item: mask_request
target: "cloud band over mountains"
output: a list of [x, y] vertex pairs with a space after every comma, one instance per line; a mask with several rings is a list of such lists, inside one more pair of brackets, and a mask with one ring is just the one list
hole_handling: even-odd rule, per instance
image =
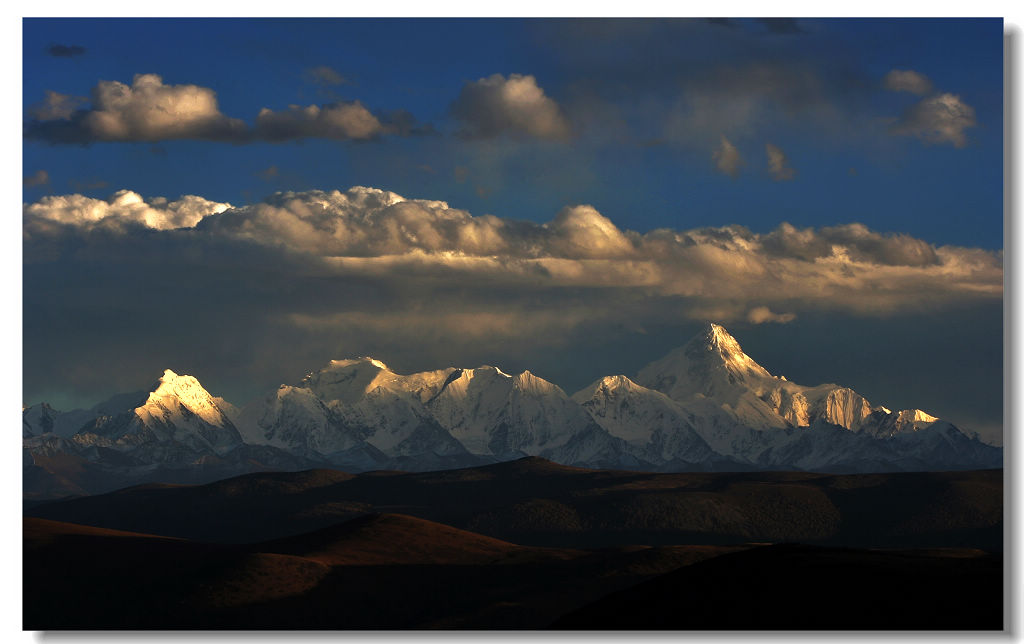
[[907, 306], [940, 307], [949, 301], [1002, 296], [1002, 260], [999, 252], [949, 246], [938, 247], [904, 234], [881, 234], [858, 223], [804, 230], [785, 223], [767, 233], [755, 233], [741, 226], [687, 230], [658, 229], [643, 234], [621, 229], [590, 205], [568, 206], [545, 224], [474, 215], [439, 201], [407, 199], [388, 191], [355, 186], [347, 191], [278, 192], [262, 202], [237, 208], [195, 196], [145, 200], [134, 192], [122, 191], [105, 201], [77, 195], [49, 196], [24, 207], [26, 249], [42, 250], [58, 239], [134, 238], [141, 243], [158, 242], [152, 230], [179, 240], [230, 240], [269, 250], [285, 250], [330, 275], [365, 275], [404, 282], [489, 283], [522, 289], [595, 288], [611, 290], [640, 289], [652, 296], [684, 298], [696, 303], [694, 314], [701, 317], [709, 301], [720, 309], [717, 319], [741, 318], [754, 306], [844, 310], [864, 314], [886, 314]]
[[[570, 391], [634, 359], [637, 367], [670, 349], [695, 321], [713, 320], [750, 329], [790, 328], [796, 319], [803, 330], [827, 328], [838, 341], [865, 328], [936, 321], [990, 319], [1001, 310], [1003, 269], [1000, 251], [933, 245], [908, 235], [879, 233], [857, 223], [813, 229], [783, 224], [760, 234], [739, 226], [640, 232], [623, 230], [590, 205], [568, 206], [544, 224], [471, 214], [440, 201], [405, 199], [392, 192], [359, 187], [343, 191], [283, 192], [241, 207], [193, 195], [170, 200], [121, 191], [104, 200], [77, 195], [47, 196], [23, 206], [25, 389], [28, 403], [44, 399], [64, 408], [93, 404], [112, 391], [134, 391], [165, 367], [187, 369], [216, 383], [223, 395], [243, 400], [293, 380], [330, 359], [370, 354], [408, 372], [448, 365], [496, 364], [509, 369], [533, 368]], [[990, 421], [991, 415], [975, 408], [970, 413]], [[55, 398], [55, 392], [70, 392], [78, 398]], [[956, 346], [974, 346], [968, 338], [958, 338]]]

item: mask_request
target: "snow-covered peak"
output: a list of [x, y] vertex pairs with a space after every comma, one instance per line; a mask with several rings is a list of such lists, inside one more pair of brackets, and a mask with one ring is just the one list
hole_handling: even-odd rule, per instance
[[514, 385], [513, 377], [490, 365], [483, 365], [472, 369], [453, 369], [444, 382], [437, 395], [448, 399], [459, 400], [480, 395], [503, 400]]
[[686, 400], [698, 394], [718, 398], [725, 402], [730, 402], [740, 393], [759, 388], [764, 380], [775, 380], [767, 370], [745, 354], [737, 341], [720, 324], [708, 323], [702, 331], [694, 336], [684, 345], [645, 367], [638, 373], [637, 382], [642, 385], [662, 392], [677, 400]]
[[208, 423], [215, 425], [223, 424], [224, 416], [212, 395], [206, 391], [196, 378], [188, 375], [180, 375], [169, 369], [166, 369], [143, 405], [135, 411], [140, 415], [162, 415], [169, 409], [179, 405]]
[[737, 350], [739, 350], [739, 345], [735, 338], [722, 326], [712, 322], [708, 322], [705, 327], [703, 335], [709, 339], [718, 342], [734, 345]]
[[917, 422], [930, 423], [940, 420], [939, 419], [919, 409], [910, 409], [908, 410], [901, 410], [898, 415], [898, 421], [901, 423], [919, 423]]
[[512, 378], [514, 388], [521, 391], [525, 391], [534, 394], [555, 394], [561, 396], [565, 396], [564, 392], [556, 385], [535, 375], [529, 371], [526, 370]]
[[601, 378], [573, 394], [571, 398], [577, 403], [582, 404], [596, 398], [608, 398], [638, 390], [643, 388], [624, 375], [614, 375]]
[[699, 358], [713, 361], [717, 364], [719, 359], [732, 371], [739, 374], [770, 378], [771, 374], [766, 369], [744, 353], [738, 341], [723, 327], [714, 323], [708, 323], [703, 333], [697, 334], [683, 347], [690, 360]]
[[462, 374], [470, 378], [482, 374], [487, 374], [491, 376], [498, 376], [504, 378], [512, 378], [512, 375], [506, 373], [496, 366], [484, 364], [472, 369], [455, 369], [462, 372]]
[[367, 356], [354, 359], [332, 360], [327, 366], [306, 376], [302, 381], [302, 386], [310, 389], [320, 398], [325, 401], [340, 401], [351, 404], [380, 384], [382, 377], [394, 375], [382, 361]]
[[350, 367], [357, 365], [368, 364], [383, 370], [388, 370], [387, 366], [384, 362], [369, 356], [363, 356], [353, 359], [331, 360], [328, 366], [323, 370], [334, 369], [338, 369]]

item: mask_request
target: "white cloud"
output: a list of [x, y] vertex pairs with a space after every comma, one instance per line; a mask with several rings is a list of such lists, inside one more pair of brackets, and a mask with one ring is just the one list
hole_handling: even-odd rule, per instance
[[[131, 142], [191, 139], [248, 143], [254, 141], [282, 142], [308, 138], [323, 138], [339, 140], [371, 140], [384, 134], [409, 135], [421, 131], [410, 114], [400, 110], [389, 113], [386, 117], [374, 114], [358, 101], [304, 106], [292, 105], [278, 112], [264, 107], [257, 115], [253, 126], [220, 113], [215, 92], [211, 89], [190, 84], [169, 85], [157, 74], [136, 74], [131, 85], [115, 81], [100, 81], [92, 91], [91, 106], [82, 109], [83, 100], [49, 91], [45, 100], [30, 110], [33, 120], [26, 124], [25, 137], [57, 143]], [[324, 82], [331, 79], [326, 69], [318, 68], [317, 77]]]
[[833, 256], [838, 250], [855, 261], [871, 262], [888, 265], [921, 266], [933, 266], [941, 262], [936, 249], [928, 243], [904, 234], [883, 235], [857, 223], [814, 229], [798, 229], [787, 223], [783, 223], [772, 232], [762, 237], [763, 249], [776, 256], [788, 256], [810, 261]]
[[30, 107], [28, 113], [33, 118], [41, 120], [69, 120], [77, 109], [87, 102], [86, 98], [62, 94], [51, 90], [46, 90], [44, 100]]
[[467, 83], [451, 107], [452, 114], [465, 125], [465, 135], [481, 138], [495, 137], [505, 133], [549, 140], [564, 141], [570, 136], [570, 126], [558, 104], [544, 93], [533, 75], [510, 74], [507, 78], [499, 73]]
[[317, 138], [366, 140], [375, 138], [389, 131], [378, 118], [359, 102], [355, 101], [334, 103], [320, 107], [316, 105], [304, 106], [290, 105], [287, 110], [275, 112], [265, 107], [259, 113], [256, 120], [256, 137], [272, 141], [282, 141], [306, 138]]
[[193, 195], [182, 196], [178, 200], [171, 202], [159, 197], [146, 201], [140, 194], [127, 190], [120, 190], [107, 200], [95, 199], [76, 194], [60, 196], [46, 196], [37, 202], [25, 205], [24, 210], [26, 235], [45, 234], [50, 228], [49, 224], [61, 224], [78, 228], [90, 228], [101, 226], [115, 229], [130, 225], [158, 230], [193, 227], [206, 216], [219, 213], [231, 207], [229, 203], [218, 203]]
[[792, 313], [784, 313], [778, 314], [771, 311], [768, 307], [760, 306], [750, 310], [747, 315], [747, 320], [753, 324], [774, 323], [784, 324], [793, 321], [797, 316]]
[[712, 152], [712, 158], [718, 171], [733, 177], [738, 176], [740, 169], [745, 163], [737, 148], [722, 134], [719, 146]]
[[231, 240], [289, 252], [328, 275], [367, 278], [412, 288], [417, 284], [433, 287], [501, 288], [521, 293], [580, 288], [604, 290], [609, 304], [640, 290], [645, 297], [674, 298], [686, 303], [686, 315], [700, 316], [712, 309], [725, 313], [718, 318], [775, 321], [805, 310], [837, 310], [867, 314], [889, 314], [896, 311], [938, 309], [951, 303], [1002, 296], [1002, 261], [999, 253], [946, 246], [938, 248], [908, 235], [884, 235], [857, 224], [802, 230], [785, 223], [766, 235], [737, 226], [680, 231], [663, 229], [641, 234], [621, 229], [591, 206], [566, 207], [547, 225], [474, 215], [439, 201], [406, 199], [392, 192], [359, 187], [340, 192], [279, 193], [260, 203], [238, 208], [192, 196], [170, 203], [123, 190], [107, 202], [76, 195], [45, 198], [24, 207], [26, 237], [41, 240], [59, 232], [53, 225], [62, 224], [66, 230], [98, 227], [129, 232], [124, 223], [162, 230], [195, 225], [194, 239]]
[[632, 255], [635, 249], [630, 240], [610, 221], [589, 204], [564, 208], [547, 227], [554, 234], [551, 241], [552, 251], [559, 256], [582, 258], [619, 257]]
[[769, 171], [773, 179], [777, 181], [782, 181], [794, 179], [796, 172], [789, 164], [787, 157], [780, 148], [770, 143], [766, 143], [765, 147], [768, 158]]
[[883, 83], [886, 89], [899, 92], [908, 92], [919, 95], [925, 95], [930, 93], [933, 87], [931, 81], [924, 75], [912, 70], [902, 70], [894, 69], [887, 73], [883, 80]]
[[963, 102], [958, 95], [943, 93], [923, 99], [907, 111], [895, 126], [894, 132], [903, 135], [912, 135], [928, 143], [950, 143], [959, 148], [967, 144], [965, 129], [976, 126], [975, 111], [971, 106]]
[[136, 74], [130, 86], [117, 81], [100, 81], [92, 93], [92, 108], [83, 118], [82, 125], [89, 137], [99, 141], [153, 141], [183, 138], [230, 138], [246, 128], [240, 120], [228, 118], [219, 112], [215, 91], [194, 85], [165, 85], [158, 74]]

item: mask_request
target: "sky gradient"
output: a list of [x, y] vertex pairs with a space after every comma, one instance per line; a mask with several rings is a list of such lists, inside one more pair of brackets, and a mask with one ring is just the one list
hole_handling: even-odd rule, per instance
[[238, 404], [337, 358], [373, 354], [398, 371], [495, 363], [507, 372], [529, 369], [572, 392], [605, 374], [629, 374], [683, 342], [707, 319], [723, 323], [765, 368], [803, 384], [837, 381], [888, 407], [918, 407], [994, 438], [1002, 419], [1002, 23], [998, 20], [36, 20], [24, 20], [24, 403], [48, 400], [59, 407], [93, 404], [109, 394], [145, 387], [166, 368], [196, 376], [213, 392]]

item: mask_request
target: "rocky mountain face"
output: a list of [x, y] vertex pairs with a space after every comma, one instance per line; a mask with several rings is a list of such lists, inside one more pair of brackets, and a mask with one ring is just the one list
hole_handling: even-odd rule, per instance
[[46, 497], [100, 491], [135, 482], [208, 480], [248, 471], [332, 467], [353, 471], [393, 469], [420, 471], [470, 466], [536, 455], [567, 465], [658, 471], [800, 470], [848, 472], [1001, 468], [1002, 450], [982, 442], [975, 436], [918, 409], [896, 411], [873, 405], [851, 389], [833, 384], [806, 387], [773, 375], [747, 355], [723, 327], [711, 324], [685, 344], [640, 370], [634, 380], [622, 375], [606, 376], [572, 395], [528, 371], [512, 376], [493, 366], [453, 368], [401, 376], [373, 357], [334, 361], [293, 385], [283, 385], [239, 409], [206, 391], [196, 379], [167, 370], [149, 391], [119, 395], [91, 409], [60, 412], [44, 403], [23, 409], [26, 495]]

